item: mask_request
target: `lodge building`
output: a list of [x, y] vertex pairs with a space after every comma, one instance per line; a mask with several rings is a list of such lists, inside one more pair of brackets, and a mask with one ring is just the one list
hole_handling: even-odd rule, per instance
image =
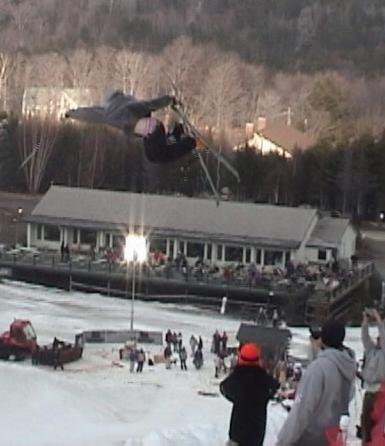
[[69, 245], [71, 251], [86, 251], [94, 246], [96, 252], [108, 247], [123, 246], [127, 233], [141, 233], [147, 237], [150, 251], [158, 250], [174, 259], [181, 251], [191, 262], [201, 257], [206, 263], [221, 265], [237, 262], [254, 263], [260, 266], [274, 265], [284, 267], [288, 261], [325, 263], [337, 259], [349, 259], [356, 251], [356, 231], [348, 219], [323, 216], [314, 208], [276, 206], [272, 205], [223, 201], [217, 206], [214, 200], [174, 196], [156, 195], [56, 186], [51, 186], [27, 219], [27, 245], [41, 249], [59, 250], [62, 243]]

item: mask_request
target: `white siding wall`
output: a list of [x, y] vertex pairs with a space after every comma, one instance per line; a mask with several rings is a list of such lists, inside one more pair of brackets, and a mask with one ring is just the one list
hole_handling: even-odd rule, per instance
[[275, 153], [286, 158], [292, 158], [292, 155], [286, 150], [280, 146], [277, 145], [271, 141], [265, 138], [261, 134], [255, 133], [252, 138], [248, 142], [249, 146], [254, 147], [258, 150], [261, 151], [262, 155], [266, 155], [270, 153]]
[[[329, 261], [333, 260], [332, 255], [332, 249], [328, 248], [318, 247], [307, 247], [305, 253], [306, 251], [306, 262], [325, 263], [329, 262]], [[319, 250], [326, 250], [326, 260], [319, 260], [318, 256]]]
[[356, 231], [351, 224], [349, 224], [346, 229], [339, 246], [339, 258], [344, 259], [349, 259], [350, 261], [350, 257], [356, 252], [356, 245], [357, 233]]

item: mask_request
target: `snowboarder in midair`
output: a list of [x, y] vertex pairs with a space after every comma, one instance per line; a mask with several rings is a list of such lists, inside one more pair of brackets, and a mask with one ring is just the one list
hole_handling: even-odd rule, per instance
[[128, 136], [134, 135], [142, 137], [146, 156], [149, 161], [156, 163], [166, 163], [176, 161], [193, 150], [196, 146], [196, 139], [185, 133], [183, 125], [179, 123], [176, 124], [170, 133], [166, 133], [163, 123], [155, 118], [151, 117], [151, 113], [168, 106], [177, 104], [175, 97], [167, 95], [148, 100], [139, 100], [118, 90], [112, 93], [108, 98], [105, 106], [82, 107], [70, 110], [65, 115], [65, 117], [96, 124], [105, 124], [121, 130]]

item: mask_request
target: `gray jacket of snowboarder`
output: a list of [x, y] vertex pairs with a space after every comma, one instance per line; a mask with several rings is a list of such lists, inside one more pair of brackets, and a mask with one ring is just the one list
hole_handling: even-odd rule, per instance
[[105, 106], [83, 107], [67, 111], [66, 116], [71, 118], [91, 123], [102, 124], [106, 124], [117, 128], [123, 130], [128, 134], [132, 134], [137, 123], [142, 118], [150, 116], [151, 112], [164, 108], [173, 103], [174, 97], [167, 95], [149, 100], [137, 100], [134, 96], [126, 95], [120, 91], [115, 91], [108, 98]]
[[383, 323], [378, 323], [379, 346], [370, 338], [368, 330], [368, 324], [363, 322], [362, 329], [362, 340], [364, 348], [365, 359], [365, 363], [362, 371], [362, 375], [365, 385], [371, 385], [378, 384], [379, 388], [381, 383], [385, 382], [385, 328]]
[[327, 446], [325, 432], [326, 428], [338, 426], [341, 415], [348, 414], [349, 403], [354, 394], [353, 386], [356, 370], [356, 364], [354, 359], [348, 351], [331, 348], [327, 348], [320, 352], [317, 358], [310, 364], [299, 385], [295, 401], [291, 410], [279, 434], [276, 446]]

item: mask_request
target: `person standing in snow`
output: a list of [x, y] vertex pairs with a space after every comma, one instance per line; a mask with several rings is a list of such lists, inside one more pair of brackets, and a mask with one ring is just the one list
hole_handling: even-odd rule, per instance
[[201, 336], [199, 336], [198, 347], [199, 350], [203, 350], [203, 341]]
[[129, 367], [130, 373], [133, 373], [135, 368], [135, 365], [137, 357], [136, 349], [133, 347], [131, 347], [129, 351]]
[[197, 370], [198, 368], [198, 370], [202, 367], [203, 363], [203, 355], [202, 350], [198, 348], [195, 353], [194, 355], [193, 362]]
[[196, 350], [198, 346], [198, 342], [195, 336], [192, 334], [189, 341], [190, 346], [191, 350], [191, 356], [194, 357]]
[[228, 337], [226, 331], [223, 331], [223, 333], [220, 339], [221, 345], [221, 349], [227, 352], [227, 347]]
[[220, 334], [217, 329], [213, 335], [212, 343], [212, 347], [211, 351], [217, 355], [219, 353], [220, 349], [220, 344], [221, 338]]
[[170, 369], [171, 367], [171, 359], [172, 353], [171, 344], [167, 344], [167, 345], [164, 351], [164, 357], [165, 361], [166, 369]]
[[[375, 402], [378, 397], [380, 392], [381, 384], [385, 382], [385, 327], [380, 315], [376, 309], [369, 309], [364, 312], [361, 330], [362, 341], [364, 348], [364, 365], [362, 371], [363, 386], [365, 390], [363, 402], [361, 421], [362, 433], [362, 437], [363, 445], [371, 441], [371, 432], [373, 427], [373, 423], [371, 415]], [[369, 317], [375, 321], [378, 329], [378, 335], [376, 343], [370, 338], [368, 329], [369, 323]]]
[[187, 367], [186, 363], [187, 357], [188, 356], [187, 353], [186, 349], [183, 345], [180, 350], [179, 352], [180, 362], [181, 370], [186, 370], [187, 372]]
[[266, 424], [267, 408], [268, 400], [273, 397], [279, 387], [279, 383], [262, 368], [260, 367], [259, 363], [261, 355], [261, 350], [258, 345], [251, 343], [246, 343], [240, 349], [238, 357], [238, 363], [234, 370], [220, 385], [220, 390], [224, 397], [233, 403], [233, 407], [231, 415], [228, 446], [262, 446], [264, 441]]
[[177, 336], [177, 351], [180, 352], [182, 347], [183, 341], [182, 333], [180, 331]]
[[278, 436], [276, 446], [327, 446], [326, 430], [339, 425], [340, 416], [348, 414], [349, 403], [353, 395], [353, 386], [356, 370], [356, 362], [347, 349], [342, 346], [345, 336], [345, 328], [343, 324], [334, 320], [329, 320], [323, 326], [321, 331], [322, 349], [315, 360], [311, 363], [299, 384], [294, 403], [290, 412]]
[[140, 373], [143, 371], [143, 366], [146, 358], [143, 349], [141, 349], [138, 351], [137, 358], [137, 372]]

